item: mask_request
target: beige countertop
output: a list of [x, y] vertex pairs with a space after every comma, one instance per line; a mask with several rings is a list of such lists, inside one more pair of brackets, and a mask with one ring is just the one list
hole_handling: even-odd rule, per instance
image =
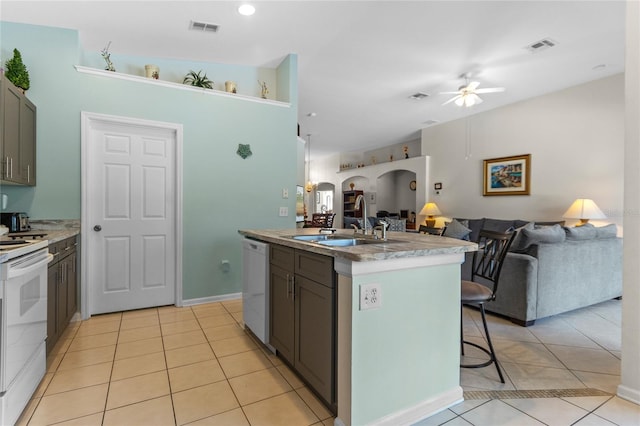
[[47, 234], [45, 238], [51, 244], [80, 234], [80, 220], [33, 220], [30, 222], [31, 226], [31, 232], [41, 232]]
[[[270, 243], [275, 243], [316, 253], [358, 262], [384, 260], [411, 257], [420, 257], [436, 255], [460, 253], [477, 250], [477, 244], [466, 241], [433, 235], [401, 232], [387, 232], [387, 242], [383, 242], [344, 247], [326, 246], [313, 242], [301, 241], [290, 238], [295, 235], [319, 235], [319, 228], [297, 228], [295, 229], [273, 230], [239, 230], [238, 232], [246, 237]], [[354, 236], [353, 230], [339, 229], [335, 233], [346, 236]]]

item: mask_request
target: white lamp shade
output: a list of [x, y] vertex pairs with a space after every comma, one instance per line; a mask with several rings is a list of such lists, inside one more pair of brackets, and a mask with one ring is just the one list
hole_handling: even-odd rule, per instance
[[606, 217], [604, 213], [600, 210], [593, 200], [589, 199], [576, 199], [566, 212], [563, 214], [563, 218], [572, 219], [605, 219]]
[[431, 216], [440, 215], [441, 213], [439, 209], [435, 203], [431, 202], [425, 204], [419, 213], [421, 215]]

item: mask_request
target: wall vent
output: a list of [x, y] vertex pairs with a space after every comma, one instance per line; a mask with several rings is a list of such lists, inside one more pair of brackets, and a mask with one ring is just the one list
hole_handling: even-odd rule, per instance
[[198, 21], [191, 21], [189, 27], [190, 30], [199, 31], [209, 32], [213, 32], [214, 33], [218, 31], [219, 27], [219, 25], [211, 23], [209, 23]]
[[412, 95], [408, 97], [411, 99], [418, 100], [420, 100], [426, 98], [431, 95], [423, 92], [418, 92]]
[[548, 38], [546, 38], [539, 41], [533, 43], [527, 46], [526, 45], [526, 49], [534, 53], [542, 51], [555, 46], [558, 43]]

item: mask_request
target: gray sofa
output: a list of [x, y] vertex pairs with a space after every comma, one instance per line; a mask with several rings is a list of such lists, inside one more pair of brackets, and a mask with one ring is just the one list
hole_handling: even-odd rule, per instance
[[[503, 232], [518, 229], [518, 234], [503, 264], [496, 300], [484, 305], [487, 310], [507, 317], [517, 324], [530, 326], [538, 319], [584, 307], [622, 296], [622, 239], [616, 237], [616, 226], [594, 227], [590, 224], [579, 228], [561, 226], [562, 222], [537, 224], [519, 220], [512, 221], [484, 218], [480, 219], [456, 219], [471, 231], [468, 237], [471, 241], [477, 241], [479, 230], [486, 229]], [[465, 262], [462, 266], [462, 279], [470, 279], [472, 253], [467, 253]]]

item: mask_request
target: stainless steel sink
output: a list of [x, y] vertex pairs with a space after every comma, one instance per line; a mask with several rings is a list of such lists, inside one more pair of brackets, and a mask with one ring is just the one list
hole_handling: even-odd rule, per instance
[[312, 242], [315, 242], [331, 240], [336, 240], [353, 239], [353, 236], [349, 235], [333, 234], [319, 234], [315, 235], [297, 235], [290, 237], [296, 240]]
[[393, 240], [386, 240], [363, 238], [349, 238], [347, 239], [340, 239], [320, 241], [316, 243], [327, 246], [335, 246], [339, 247], [354, 246], [372, 244], [384, 244], [395, 243], [399, 241]]
[[368, 238], [356, 237], [352, 235], [336, 234], [321, 234], [317, 235], [299, 235], [291, 236], [291, 238], [296, 240], [315, 243], [327, 246], [341, 247], [362, 245], [371, 244], [377, 244], [396, 243], [396, 240], [384, 240]]

